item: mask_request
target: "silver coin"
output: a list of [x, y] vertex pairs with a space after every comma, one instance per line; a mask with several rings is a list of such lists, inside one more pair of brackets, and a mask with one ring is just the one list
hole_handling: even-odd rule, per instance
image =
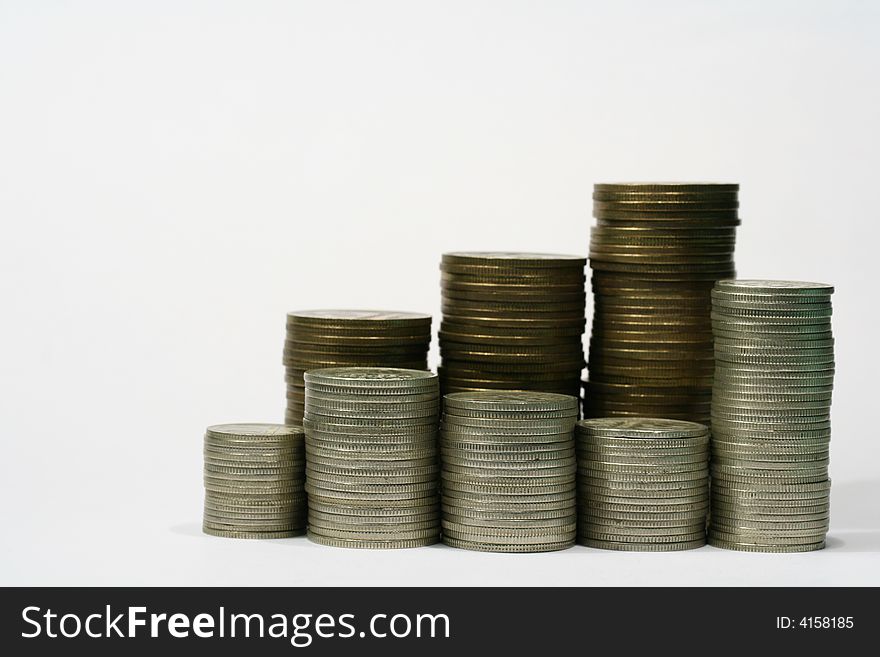
[[655, 508], [650, 512], [637, 513], [617, 510], [612, 505], [586, 507], [582, 504], [579, 510], [579, 515], [584, 518], [595, 518], [607, 522], [617, 522], [641, 527], [645, 522], [651, 524], [656, 523], [674, 525], [685, 523], [685, 524], [705, 521], [710, 506], [706, 504], [691, 511], [669, 513]]
[[203, 523], [203, 532], [208, 535], [224, 538], [249, 539], [257, 540], [287, 538], [302, 535], [305, 530], [297, 529], [278, 531], [251, 531], [231, 529], [218, 529]]
[[500, 544], [454, 538], [444, 534], [443, 539], [443, 543], [451, 547], [476, 551], [490, 552], [525, 553], [531, 553], [555, 551], [566, 549], [572, 547], [575, 543], [574, 538], [548, 543], [521, 545], [516, 545], [505, 543]]
[[430, 372], [415, 370], [392, 368], [351, 367], [347, 368], [329, 368], [309, 371], [305, 375], [305, 381], [307, 386], [312, 383], [329, 387], [342, 388], [350, 387], [374, 390], [374, 389], [403, 388], [415, 391], [435, 388], [437, 384], [437, 375]]
[[638, 506], [657, 505], [665, 504], [672, 505], [704, 504], [709, 498], [708, 488], [702, 485], [696, 488], [664, 490], [660, 489], [641, 490], [637, 489], [609, 489], [605, 487], [578, 486], [578, 495], [581, 500]]
[[443, 514], [443, 522], [462, 529], [467, 527], [478, 528], [484, 528], [488, 530], [505, 529], [529, 531], [557, 531], [562, 530], [569, 531], [576, 526], [576, 516], [573, 514], [556, 518], [545, 519], [475, 518], [464, 515], [458, 515], [449, 510], [445, 510]]
[[553, 477], [569, 476], [577, 471], [576, 465], [571, 458], [568, 462], [553, 463], [540, 467], [534, 467], [526, 462], [526, 466], [514, 467], [510, 464], [472, 464], [452, 463], [446, 460], [443, 465], [443, 471], [455, 475], [465, 477], [496, 479], [516, 478], [541, 479]]
[[524, 546], [532, 546], [566, 542], [575, 540], [576, 534], [574, 530], [567, 532], [562, 531], [546, 532], [540, 534], [519, 536], [509, 534], [503, 530], [495, 530], [491, 533], [475, 533], [468, 531], [460, 531], [449, 527], [444, 524], [443, 529], [444, 540], [448, 538], [471, 543], [485, 543], [497, 545]]
[[477, 467], [490, 466], [494, 463], [500, 462], [511, 464], [533, 464], [537, 467], [541, 467], [546, 464], [551, 467], [573, 461], [577, 454], [573, 447], [558, 449], [542, 449], [509, 451], [497, 450], [491, 451], [453, 446], [441, 441], [440, 453], [445, 463]]
[[761, 545], [754, 543], [739, 542], [722, 540], [710, 535], [707, 540], [710, 546], [725, 549], [752, 552], [769, 552], [782, 553], [803, 552], [823, 549], [825, 546], [824, 536], [821, 541], [807, 544], [785, 545]]
[[579, 537], [578, 542], [588, 547], [610, 550], [625, 551], [646, 551], [657, 552], [676, 551], [696, 549], [705, 545], [706, 541], [705, 537], [699, 538], [691, 541], [675, 543], [632, 543], [609, 540], [600, 540], [587, 537]]
[[710, 525], [709, 536], [710, 540], [719, 540], [724, 542], [771, 546], [810, 545], [814, 545], [824, 541], [826, 532], [821, 530], [799, 536], [788, 536], [770, 535], [764, 532], [758, 533], [732, 533], [713, 530]]
[[315, 532], [309, 531], [307, 535], [310, 541], [323, 545], [335, 547], [343, 547], [355, 549], [404, 549], [431, 545], [440, 541], [439, 531], [436, 536], [432, 535], [416, 539], [370, 540], [351, 538], [340, 538], [324, 536]]
[[705, 540], [705, 530], [695, 529], [693, 531], [665, 534], [631, 533], [622, 533], [603, 531], [601, 527], [596, 530], [588, 529], [579, 529], [578, 534], [581, 538], [597, 541], [620, 543], [687, 543], [700, 540]]

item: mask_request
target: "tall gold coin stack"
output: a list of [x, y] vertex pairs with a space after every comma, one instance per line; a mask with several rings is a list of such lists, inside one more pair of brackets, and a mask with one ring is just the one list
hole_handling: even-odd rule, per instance
[[310, 310], [287, 313], [287, 333], [283, 356], [287, 389], [285, 422], [289, 424], [301, 425], [304, 411], [305, 386], [303, 377], [305, 370], [335, 367], [392, 367], [428, 370], [427, 355], [431, 339], [431, 315], [386, 311], [358, 310]]
[[704, 546], [706, 539], [706, 518], [709, 507], [709, 429], [704, 425], [685, 421], [647, 418], [599, 418], [579, 421], [575, 431], [578, 459], [579, 542], [591, 547], [627, 551], [676, 551]]
[[305, 533], [306, 515], [304, 434], [302, 428], [285, 425], [252, 423], [215, 425], [207, 428], [204, 438], [204, 478], [205, 492], [203, 529], [205, 533], [221, 537], [265, 539], [290, 537]]
[[445, 396], [441, 437], [443, 540], [447, 545], [473, 550], [499, 552], [541, 552], [563, 549], [573, 545], [576, 533], [575, 482], [576, 470], [573, 431], [579, 413], [578, 399], [574, 396], [524, 391], [455, 393]]
[[306, 395], [304, 426], [306, 434], [306, 487], [309, 509], [309, 537], [313, 542], [340, 547], [365, 548], [408, 548], [435, 543], [440, 540], [438, 435], [440, 403], [437, 375], [426, 371], [390, 368], [330, 368], [305, 373]]
[[582, 337], [585, 325], [585, 257], [528, 253], [482, 252], [444, 253], [441, 264], [442, 322], [439, 335], [442, 364], [438, 371], [443, 393], [485, 390], [534, 390], [578, 396], [581, 374], [584, 364]]
[[834, 343], [831, 326], [833, 287], [827, 284], [782, 281], [734, 280], [718, 282], [712, 294], [716, 365], [712, 407], [712, 507], [709, 543], [718, 547], [748, 551], [775, 552], [799, 552], [823, 548], [829, 521], [830, 481], [828, 477], [831, 402], [834, 372]]
[[593, 194], [596, 225], [592, 228], [590, 251], [594, 312], [588, 362], [589, 377], [584, 386], [584, 417], [634, 416], [671, 418], [709, 423], [713, 364], [710, 291], [716, 280], [735, 276], [733, 255], [738, 214], [738, 184], [623, 183], [595, 185]]

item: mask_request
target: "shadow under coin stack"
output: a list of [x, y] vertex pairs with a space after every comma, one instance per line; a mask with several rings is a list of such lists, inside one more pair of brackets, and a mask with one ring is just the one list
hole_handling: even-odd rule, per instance
[[829, 521], [830, 483], [828, 476], [831, 401], [834, 372], [834, 351], [831, 323], [833, 287], [825, 284], [781, 281], [720, 280], [712, 293], [716, 365], [712, 409], [712, 507], [709, 538], [712, 545], [729, 549], [766, 552], [798, 552], [824, 548]]
[[415, 547], [439, 542], [440, 537], [439, 497], [438, 492], [439, 467], [437, 443], [440, 401], [437, 375], [424, 371], [389, 368], [335, 368], [309, 371], [305, 374], [306, 394], [304, 423], [306, 438], [309, 537], [313, 542], [340, 547], [388, 549]]
[[286, 369], [287, 405], [285, 419], [287, 423], [300, 425], [303, 417], [304, 389], [303, 375], [306, 370], [341, 366], [364, 367], [380, 366], [428, 370], [427, 355], [431, 339], [431, 315], [384, 311], [356, 310], [314, 310], [287, 313], [287, 333], [283, 357], [283, 362]]
[[585, 257], [523, 253], [445, 253], [442, 258], [441, 269], [442, 307], [443, 317], [439, 337], [442, 366], [438, 369], [443, 393], [495, 389], [533, 390], [578, 395], [584, 360], [582, 337], [585, 325]]
[[204, 438], [204, 478], [205, 492], [203, 532], [220, 537], [261, 539], [290, 537], [306, 533], [306, 496], [304, 490], [304, 475], [305, 459], [303, 430], [299, 427], [274, 424], [227, 424], [208, 427]]
[[597, 224], [592, 228], [590, 251], [594, 312], [584, 399], [584, 417], [639, 416], [671, 418], [709, 423], [713, 364], [710, 293], [715, 280], [735, 276], [734, 261], [735, 231], [738, 224], [738, 184], [677, 184], [621, 183], [595, 185], [593, 199]]
[[576, 465], [572, 432], [579, 412], [577, 397], [549, 393], [503, 391], [495, 392], [454, 393], [445, 396], [441, 438], [443, 542], [453, 547], [492, 552], [541, 552], [568, 548], [574, 544], [576, 529], [575, 483]]
[[628, 551], [675, 551], [705, 546], [706, 517], [709, 507], [708, 463], [709, 453], [709, 429], [704, 425], [685, 421], [647, 418], [606, 418], [581, 420], [575, 429], [578, 457], [579, 542], [590, 547]]

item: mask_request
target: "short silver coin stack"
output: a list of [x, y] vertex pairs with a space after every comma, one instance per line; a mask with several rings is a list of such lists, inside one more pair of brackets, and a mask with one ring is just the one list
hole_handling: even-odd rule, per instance
[[573, 545], [576, 533], [575, 482], [576, 467], [573, 436], [573, 428], [578, 416], [578, 399], [573, 396], [543, 392], [487, 391], [451, 393], [445, 396], [441, 438], [443, 542], [453, 547], [490, 552], [542, 552], [567, 548]]
[[706, 517], [709, 506], [708, 466], [709, 432], [705, 425], [681, 420], [645, 418], [602, 418], [579, 421], [575, 431], [578, 451], [579, 542], [590, 547], [626, 551], [675, 551], [705, 546]]
[[220, 537], [261, 539], [290, 537], [305, 533], [306, 519], [306, 498], [304, 490], [304, 434], [302, 428], [288, 425], [251, 423], [215, 425], [207, 428], [204, 438], [204, 484], [205, 488], [203, 532]]
[[439, 421], [440, 399], [437, 375], [426, 371], [390, 368], [354, 368], [314, 369], [305, 373], [306, 490], [308, 494], [308, 536], [312, 541], [326, 545], [357, 548], [406, 548], [432, 544], [440, 541], [440, 523], [438, 485], [439, 471], [437, 438]]

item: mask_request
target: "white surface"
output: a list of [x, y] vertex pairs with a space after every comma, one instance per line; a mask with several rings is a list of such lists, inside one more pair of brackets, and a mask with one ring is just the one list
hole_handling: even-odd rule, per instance
[[[880, 441], [876, 436], [877, 204], [880, 23], [877, 3], [859, 2], [435, 2], [20, 2], [0, 3], [0, 220], [3, 226], [0, 397], [3, 455], [0, 461], [0, 584], [483, 584], [880, 584]], [[303, 539], [265, 543], [227, 541], [200, 536], [202, 432], [212, 422], [282, 419], [284, 311], [312, 307], [372, 307], [439, 312], [437, 264], [442, 250], [515, 249], [587, 253], [591, 183], [618, 179], [740, 181], [743, 222], [736, 254], [741, 275], [834, 282], [838, 370], [834, 407], [832, 537], [825, 552], [798, 556], [744, 555], [711, 549], [668, 555], [614, 554], [580, 548], [551, 555], [482, 555], [444, 548], [370, 554], [316, 547]]]

